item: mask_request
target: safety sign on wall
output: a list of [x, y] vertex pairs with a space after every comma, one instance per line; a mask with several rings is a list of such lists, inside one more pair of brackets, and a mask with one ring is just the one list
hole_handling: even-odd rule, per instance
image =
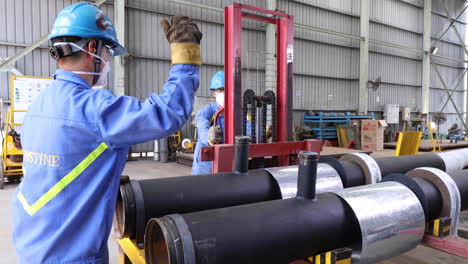
[[[50, 77], [23, 76], [12, 75], [10, 81], [10, 95], [11, 109], [16, 110], [28, 110], [29, 105], [32, 103], [42, 90], [46, 89], [51, 83], [54, 79]], [[15, 113], [15, 123], [22, 123], [24, 113]]]

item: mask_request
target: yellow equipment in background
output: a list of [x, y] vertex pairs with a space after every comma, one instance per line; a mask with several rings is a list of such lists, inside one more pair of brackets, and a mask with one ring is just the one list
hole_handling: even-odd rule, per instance
[[23, 174], [22, 166], [23, 156], [23, 152], [20, 146], [19, 138], [15, 138], [16, 129], [23, 124], [15, 123], [14, 118], [15, 113], [25, 113], [25, 110], [8, 110], [4, 129], [4, 136], [2, 144], [2, 157], [1, 162], [2, 164], [0, 174], [0, 189], [3, 189], [5, 179], [8, 179], [9, 182], [18, 182], [21, 178]]
[[175, 133], [170, 136], [171, 137], [172, 137], [171, 143], [174, 149], [175, 148], [181, 147], [180, 146], [182, 141], [181, 132], [179, 131]]
[[192, 141], [191, 139], [187, 138], [186, 138], [182, 141], [181, 145], [182, 147], [185, 151], [186, 152], [193, 152], [196, 144], [196, 140]]
[[[432, 147], [433, 148], [432, 152], [441, 151], [441, 143], [439, 137], [439, 132], [437, 128], [436, 127], [435, 122], [429, 122], [428, 127], [428, 129], [431, 141]], [[433, 134], [434, 136], [434, 132], [437, 136], [436, 142], [435, 140]], [[436, 145], [437, 143], [438, 150], [436, 149]]]
[[418, 153], [421, 139], [422, 135], [422, 132], [411, 131], [409, 132], [399, 132], [399, 135], [396, 147], [394, 156], [413, 155]]

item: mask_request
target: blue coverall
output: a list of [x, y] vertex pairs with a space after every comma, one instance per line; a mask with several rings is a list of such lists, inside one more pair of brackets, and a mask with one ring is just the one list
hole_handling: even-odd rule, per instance
[[173, 65], [162, 95], [153, 94], [143, 103], [136, 98], [124, 96], [115, 96], [105, 89], [92, 89], [85, 80], [71, 72], [57, 69], [51, 86], [42, 92], [31, 106], [25, 116], [22, 133], [24, 179], [18, 188], [12, 201], [13, 213], [13, 240], [20, 263], [108, 263], [107, 241], [111, 229], [120, 176], [124, 167], [129, 146], [135, 144], [168, 136], [180, 129], [186, 121], [191, 112], [195, 93], [199, 84], [199, 66], [189, 65]]
[[[216, 102], [203, 108], [198, 112], [197, 117], [197, 128], [198, 140], [195, 148], [192, 169], [192, 175], [208, 174], [212, 172], [212, 161], [201, 161], [201, 148], [209, 146], [207, 139], [208, 135], [208, 131], [211, 126], [214, 125], [213, 121], [214, 116], [219, 109]], [[218, 117], [216, 125], [219, 125], [224, 135], [224, 117], [220, 114]], [[224, 139], [223, 139], [220, 144], [224, 144]]]

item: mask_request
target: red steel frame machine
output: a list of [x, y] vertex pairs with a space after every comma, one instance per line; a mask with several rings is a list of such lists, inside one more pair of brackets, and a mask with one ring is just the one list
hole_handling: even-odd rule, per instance
[[295, 159], [290, 159], [290, 155], [298, 153], [302, 150], [320, 152], [321, 144], [319, 140], [292, 141], [292, 102], [293, 80], [293, 56], [294, 22], [293, 16], [280, 12], [237, 3], [225, 8], [225, 106], [224, 110], [225, 124], [224, 138], [225, 144], [202, 148], [201, 161], [213, 161], [213, 173], [233, 170], [233, 164], [235, 136], [241, 135], [242, 116], [239, 107], [242, 103], [242, 65], [241, 61], [242, 49], [242, 20], [246, 18], [277, 25], [277, 88], [276, 113], [271, 113], [276, 116], [274, 125], [277, 142], [269, 143], [253, 144], [249, 145], [249, 157], [253, 158], [266, 157], [275, 157], [275, 166], [285, 166], [293, 164]]

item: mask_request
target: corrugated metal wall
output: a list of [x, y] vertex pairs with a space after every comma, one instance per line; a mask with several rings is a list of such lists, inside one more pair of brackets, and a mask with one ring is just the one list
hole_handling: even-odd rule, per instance
[[[462, 63], [434, 58], [433, 61], [437, 66], [445, 82], [449, 89], [454, 89], [457, 82], [464, 73], [464, 64]], [[437, 54], [449, 57], [464, 59], [464, 48], [459, 42], [453, 29], [450, 29], [436, 46], [439, 47]], [[440, 112], [443, 106], [448, 99], [448, 96], [435, 72], [434, 65], [431, 65], [431, 80], [430, 85], [431, 89], [430, 98], [430, 113]], [[444, 9], [439, 0], [432, 0], [432, 7], [433, 11], [432, 16], [432, 31], [433, 43], [446, 29], [450, 23], [447, 19]], [[444, 134], [453, 123], [458, 123], [459, 127], [462, 127], [460, 118], [457, 115], [452, 103], [448, 102], [443, 112], [448, 114], [447, 122], [441, 126], [441, 130]], [[455, 102], [457, 107], [462, 114], [466, 112], [464, 98], [464, 91], [466, 88], [466, 79], [464, 79], [452, 96]], [[465, 1], [444, 1], [449, 13], [453, 20], [461, 12], [465, 5]], [[454, 24], [463, 39], [465, 39], [466, 25], [466, 14], [464, 14]]]
[[[173, 15], [186, 15], [195, 19], [203, 33], [202, 54], [204, 62], [200, 76], [201, 80], [194, 109], [198, 109], [212, 100], [208, 84], [215, 71], [223, 70], [224, 56], [223, 12], [185, 6], [171, 1], [159, 0], [126, 0], [126, 44], [131, 55], [127, 61], [127, 94], [144, 100], [151, 92], [161, 92], [170, 66], [169, 46], [159, 25], [159, 19]], [[358, 105], [359, 41], [296, 28], [295, 32], [294, 99], [294, 125], [301, 125], [303, 112], [307, 110], [342, 111], [355, 111]], [[415, 113], [421, 110], [421, 54], [405, 51], [370, 43], [369, 80], [382, 77], [382, 85], [377, 89], [369, 88], [369, 111], [381, 111], [384, 104], [390, 103], [410, 107]], [[0, 57], [12, 56], [21, 50], [23, 46], [31, 43], [48, 32], [58, 12], [64, 7], [79, 1], [55, 0], [0, 0]], [[422, 49], [423, 11], [423, 0], [371, 0], [370, 29], [370, 38], [416, 49]], [[317, 27], [358, 36], [359, 30], [360, 0], [278, 0], [278, 9], [295, 16], [295, 23]], [[265, 24], [249, 21], [244, 23], [243, 42], [243, 87], [263, 94], [265, 73]], [[27, 75], [51, 76], [57, 66], [49, 57], [45, 44], [17, 62], [16, 67]], [[464, 56], [463, 49], [451, 29], [439, 43], [439, 55], [460, 58]], [[434, 62], [444, 64], [438, 66], [447, 84], [452, 86], [463, 72], [463, 64], [434, 58]], [[439, 112], [447, 97], [432, 67], [431, 72], [431, 112]], [[449, 23], [438, 0], [433, 0], [432, 33], [434, 39], [440, 35]], [[8, 99], [9, 74], [0, 72], [0, 97]], [[461, 0], [446, 1], [451, 16], [456, 17], [466, 3]], [[198, 3], [221, 8], [232, 3], [232, 0], [189, 0]], [[464, 81], [454, 96], [458, 108], [464, 111]], [[456, 120], [455, 110], [449, 102], [445, 110], [449, 115], [449, 125]], [[266, 0], [240, 0], [240, 2], [266, 8]], [[152, 143], [138, 145], [132, 149], [136, 152], [152, 150]], [[465, 33], [465, 16], [462, 16], [456, 26], [464, 37]], [[109, 1], [102, 7], [113, 18], [113, 2]], [[193, 133], [189, 122], [181, 132], [189, 138]]]

